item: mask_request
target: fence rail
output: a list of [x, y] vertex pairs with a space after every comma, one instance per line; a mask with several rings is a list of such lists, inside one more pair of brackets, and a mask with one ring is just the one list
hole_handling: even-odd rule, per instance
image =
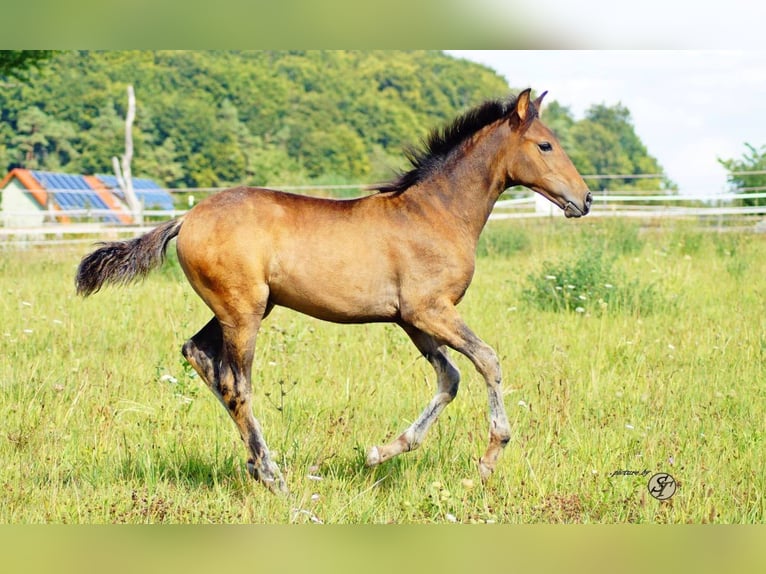
[[[651, 194], [634, 194], [619, 191], [596, 193], [590, 217], [620, 217], [652, 220], [672, 218], [696, 218], [701, 221], [715, 219], [718, 226], [727, 225], [735, 221], [741, 226], [744, 220], [754, 231], [766, 231], [766, 205], [741, 205], [751, 201], [766, 199], [766, 191], [760, 191], [738, 194], [728, 193], [712, 195], [692, 194], [668, 195], [659, 191]], [[54, 210], [3, 211], [0, 220], [0, 247], [89, 243], [97, 239], [110, 239], [137, 236], [151, 229], [153, 224], [137, 225], [113, 223], [93, 222], [115, 213], [105, 209], [58, 209]], [[491, 220], [563, 217], [562, 211], [532, 192], [528, 195], [498, 201], [490, 217]], [[147, 209], [142, 212], [143, 218], [155, 222], [172, 218], [185, 213], [186, 209], [163, 210]], [[342, 186], [292, 186], [291, 191], [316, 191], [320, 193], [330, 190], [365, 189], [363, 185]], [[219, 190], [211, 188], [175, 190], [170, 191], [200, 197]], [[14, 226], [10, 222], [41, 215], [47, 220], [41, 224]], [[60, 223], [61, 216], [66, 216], [70, 223]]]
[[[624, 192], [611, 192], [594, 194], [592, 210], [589, 216], [646, 218], [650, 219], [663, 218], [727, 216], [766, 216], [766, 202], [762, 205], [734, 205], [766, 198], [766, 192], [760, 191], [751, 193], [735, 194], [731, 193], [711, 195], [702, 194], [669, 195], [660, 193], [650, 194], [631, 194]], [[514, 199], [497, 201], [490, 219], [506, 219], [556, 216], [558, 211], [553, 205], [537, 196], [532, 195]]]

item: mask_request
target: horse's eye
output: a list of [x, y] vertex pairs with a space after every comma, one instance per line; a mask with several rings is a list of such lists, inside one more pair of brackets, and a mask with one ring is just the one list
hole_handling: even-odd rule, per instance
[[538, 145], [539, 149], [544, 152], [548, 152], [552, 150], [552, 145], [548, 142], [543, 142], [539, 144]]

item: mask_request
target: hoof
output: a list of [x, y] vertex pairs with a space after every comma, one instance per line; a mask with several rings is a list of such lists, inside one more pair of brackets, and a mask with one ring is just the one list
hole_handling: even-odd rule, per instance
[[277, 478], [270, 480], [260, 480], [273, 494], [280, 495], [288, 495], [289, 491], [284, 481], [281, 476]]
[[491, 467], [486, 464], [482, 457], [479, 461], [478, 467], [482, 483], [486, 483], [494, 471], [494, 467]]
[[380, 454], [377, 446], [372, 446], [368, 452], [366, 460], [366, 464], [369, 468], [380, 464], [381, 460]]
[[259, 468], [252, 462], [248, 460], [247, 467], [249, 472], [253, 478], [260, 482], [270, 490], [273, 494], [289, 494], [289, 491], [278, 467], [273, 462], [269, 462], [267, 466]]

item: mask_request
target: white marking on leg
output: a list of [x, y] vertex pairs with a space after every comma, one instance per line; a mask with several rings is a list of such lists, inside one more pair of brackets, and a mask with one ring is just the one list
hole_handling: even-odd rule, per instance
[[374, 446], [369, 449], [367, 456], [366, 461], [367, 466], [372, 467], [380, 464], [381, 460], [380, 454], [379, 450], [377, 446]]

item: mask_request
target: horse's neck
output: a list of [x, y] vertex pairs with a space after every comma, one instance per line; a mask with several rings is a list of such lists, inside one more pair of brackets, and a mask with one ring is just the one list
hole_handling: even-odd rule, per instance
[[485, 225], [500, 194], [505, 190], [507, 176], [503, 162], [498, 157], [500, 146], [497, 141], [504, 135], [495, 130], [466, 145], [462, 157], [449, 163], [440, 174], [436, 175], [423, 186], [422, 192], [428, 195], [431, 202], [444, 207], [444, 217], [453, 219], [477, 239]]

